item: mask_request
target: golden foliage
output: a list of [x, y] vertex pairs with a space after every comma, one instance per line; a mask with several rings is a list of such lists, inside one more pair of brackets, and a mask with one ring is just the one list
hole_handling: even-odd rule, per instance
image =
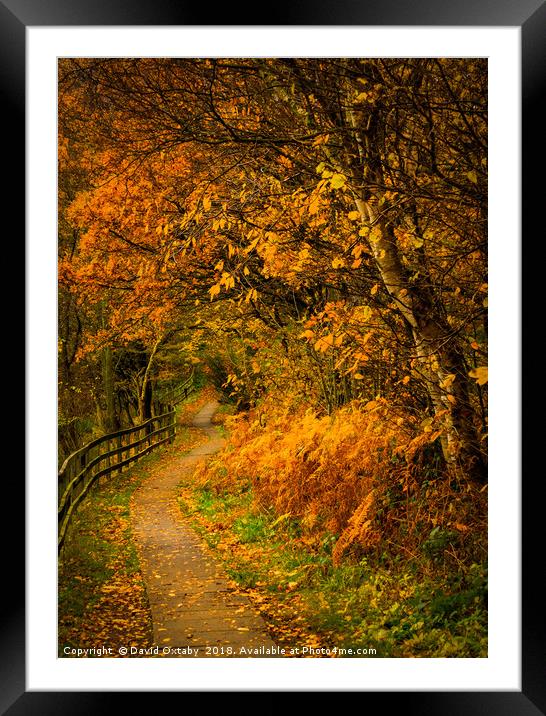
[[413, 506], [414, 514], [409, 513], [409, 496], [419, 493], [421, 457], [423, 451], [441, 436], [441, 428], [432, 420], [410, 432], [407, 426], [412, 423], [408, 416], [395, 415], [388, 401], [377, 398], [371, 402], [355, 401], [339, 409], [331, 416], [321, 416], [309, 409], [296, 412], [279, 404], [264, 405], [259, 409], [227, 420], [232, 435], [225, 449], [197, 474], [197, 479], [219, 491], [232, 488], [235, 482], [251, 481], [257, 505], [263, 509], [272, 509], [278, 514], [299, 518], [304, 536], [332, 534], [338, 537], [333, 553], [333, 562], [338, 563], [353, 547], [362, 552], [377, 549], [398, 530], [401, 518], [415, 530], [421, 525], [435, 526], [439, 520], [438, 514], [446, 511], [443, 503], [436, 509]]
[[347, 526], [340, 536], [336, 543], [332, 554], [334, 564], [339, 564], [341, 558], [348, 547], [356, 541], [364, 545], [376, 544], [380, 538], [379, 534], [372, 527], [372, 522], [371, 509], [373, 505], [373, 491], [371, 491], [362, 502], [349, 520]]

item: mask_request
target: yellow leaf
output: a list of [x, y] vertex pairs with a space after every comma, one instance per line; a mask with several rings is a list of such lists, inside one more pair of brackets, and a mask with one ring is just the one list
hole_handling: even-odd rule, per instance
[[355, 221], [359, 219], [360, 217], [360, 212], [358, 211], [352, 211], [348, 213], [348, 217], [351, 221]]
[[205, 211], [208, 211], [211, 207], [211, 201], [209, 197], [204, 197], [203, 200], [203, 207]]
[[467, 177], [471, 182], [476, 184], [477, 182], [478, 181], [476, 172], [473, 170], [466, 174]]
[[329, 139], [329, 134], [328, 134], [317, 137], [313, 142], [313, 146], [318, 146], [322, 145], [327, 144], [327, 143]]
[[340, 173], [334, 173], [330, 179], [330, 184], [333, 189], [337, 189], [342, 187], [346, 184], [347, 179], [345, 175]]
[[475, 379], [478, 385], [485, 385], [488, 381], [488, 366], [481, 366], [469, 372], [469, 376]]
[[328, 348], [332, 346], [334, 341], [334, 334], [329, 334], [329, 335], [321, 337], [317, 340], [314, 346], [314, 349], [319, 352], [326, 352]]
[[335, 269], [340, 268], [345, 266], [345, 262], [343, 258], [339, 257], [335, 257], [332, 261], [332, 267]]
[[255, 248], [259, 242], [261, 236], [257, 236], [244, 250], [245, 253], [248, 254]]
[[308, 329], [301, 333], [299, 337], [302, 338], [310, 339], [314, 338], [314, 333], [312, 330]]
[[287, 519], [291, 516], [292, 512], [288, 512], [283, 514], [279, 517], [271, 524], [270, 523], [269, 527], [272, 528], [276, 526], [283, 521]]
[[448, 374], [439, 386], [443, 389], [447, 389], [450, 388], [456, 377], [455, 374]]
[[214, 284], [209, 290], [211, 301], [214, 296], [215, 296], [220, 294], [221, 288], [220, 284]]
[[235, 281], [234, 276], [230, 274], [227, 272], [223, 272], [220, 282], [221, 285], [225, 285], [226, 289], [233, 288], [235, 285]]
[[324, 342], [329, 346], [332, 346], [334, 343], [334, 334], [329, 334], [323, 338]]
[[310, 215], [313, 215], [317, 213], [319, 209], [320, 204], [319, 203], [319, 197], [315, 196], [310, 202], [309, 204], [308, 211]]
[[358, 372], [354, 374], [353, 377], [356, 380], [361, 380], [365, 377], [360, 373]]
[[377, 292], [379, 288], [379, 284], [375, 284], [370, 291], [371, 295], [375, 295]]
[[458, 531], [465, 532], [469, 530], [469, 527], [464, 524], [456, 522], [457, 523], [453, 523], [453, 525]]
[[403, 379], [402, 378], [402, 383], [406, 385], [407, 384], [408, 384], [410, 380], [410, 376], [409, 375], [405, 375]]

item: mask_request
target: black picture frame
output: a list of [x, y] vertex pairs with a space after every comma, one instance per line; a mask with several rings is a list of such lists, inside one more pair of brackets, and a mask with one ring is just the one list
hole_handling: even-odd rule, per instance
[[[526, 280], [535, 262], [523, 248], [533, 242], [531, 230], [544, 224], [542, 184], [534, 180], [533, 166], [540, 162], [544, 117], [541, 101], [544, 97], [546, 7], [543, 0], [499, 0], [494, 4], [485, 0], [415, 0], [411, 3], [388, 0], [377, 2], [346, 0], [334, 3], [323, 0], [313, 3], [275, 3], [257, 18], [255, 9], [225, 4], [214, 8], [214, 26], [271, 25], [334, 26], [339, 25], [520, 27], [522, 46], [522, 267]], [[523, 508], [522, 521], [522, 692], [366, 692], [366, 709], [374, 708], [376, 699], [388, 708], [400, 708], [404, 713], [454, 715], [491, 714], [502, 716], [546, 714], [546, 675], [541, 557], [543, 529], [539, 511], [544, 493], [542, 474], [530, 471], [530, 453], [541, 446], [534, 420], [524, 417], [521, 428], [522, 463], [521, 468]], [[211, 7], [168, 0], [97, 0], [90, 2], [71, 0], [0, 0], [0, 87], [3, 109], [4, 139], [15, 151], [5, 192], [7, 206], [25, 210], [25, 167], [20, 157], [25, 144], [25, 36], [27, 27], [105, 25], [155, 26], [168, 25], [210, 26]], [[90, 714], [128, 707], [127, 692], [26, 692], [25, 687], [25, 622], [24, 481], [20, 478], [4, 483], [4, 504], [20, 511], [15, 534], [4, 519], [4, 575], [5, 606], [0, 613], [0, 713], [9, 715]], [[523, 401], [541, 367], [538, 354], [529, 355], [520, 382]], [[266, 712], [277, 711], [281, 693], [272, 693], [260, 706], [256, 698], [256, 708]], [[522, 283], [522, 318], [535, 303], [526, 288], [536, 282]], [[236, 694], [221, 694], [222, 709], [238, 710]], [[151, 707], [155, 694], [137, 693], [141, 708]], [[524, 321], [522, 339], [528, 334]], [[206, 694], [207, 707], [213, 694]]]

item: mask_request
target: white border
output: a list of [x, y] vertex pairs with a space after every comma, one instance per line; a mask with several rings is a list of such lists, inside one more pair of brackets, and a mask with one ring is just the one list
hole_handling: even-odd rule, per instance
[[[441, 690], [521, 690], [520, 656], [520, 444], [519, 347], [520, 203], [520, 28], [257, 27], [191, 27], [132, 28], [125, 27], [27, 28], [27, 164], [28, 409], [27, 414], [27, 690], [131, 690], [284, 690]], [[488, 659], [57, 659], [56, 654], [56, 354], [56, 61], [58, 56], [214, 56], [480, 56], [489, 58], [490, 154], [490, 374], [490, 650]]]

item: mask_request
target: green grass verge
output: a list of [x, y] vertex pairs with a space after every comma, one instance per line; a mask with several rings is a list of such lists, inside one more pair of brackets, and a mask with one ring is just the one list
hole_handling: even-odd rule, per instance
[[[224, 562], [225, 569], [240, 587], [267, 599], [268, 605], [262, 612], [267, 619], [278, 644], [292, 645], [295, 635], [289, 624], [297, 620], [325, 646], [364, 651], [360, 655], [380, 657], [487, 657], [487, 573], [485, 564], [474, 564], [456, 571], [442, 563], [437, 553], [423, 554], [407, 559], [385, 555], [380, 559], [362, 559], [333, 566], [331, 554], [336, 538], [333, 534], [316, 541], [307, 540], [298, 520], [255, 509], [250, 487], [232, 492], [216, 492], [211, 485], [197, 487], [188, 482], [180, 486], [180, 508], [206, 542]], [[305, 639], [301, 632], [297, 638]]]

